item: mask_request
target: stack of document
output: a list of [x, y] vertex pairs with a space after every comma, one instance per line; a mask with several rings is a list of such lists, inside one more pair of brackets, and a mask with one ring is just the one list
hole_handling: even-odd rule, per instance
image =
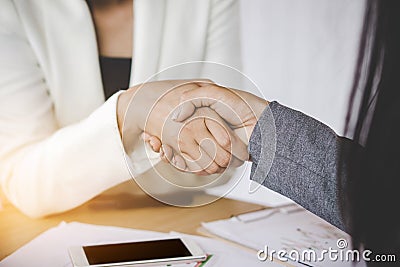
[[[318, 217], [295, 204], [279, 208], [267, 209], [240, 215], [227, 219], [204, 223], [201, 230], [206, 230], [209, 234], [223, 238], [254, 250], [267, 262], [273, 260], [271, 257], [278, 258], [277, 252], [281, 251], [286, 252], [287, 262], [297, 266], [353, 266], [351, 260], [351, 255], [347, 256], [346, 253], [353, 248], [350, 245], [351, 238], [349, 235]], [[365, 266], [360, 256], [360, 261], [357, 266]], [[270, 255], [266, 258], [264, 252]], [[270, 254], [275, 252], [275, 256]]]
[[210, 256], [208, 261], [204, 264], [178, 264], [172, 266], [181, 267], [202, 266], [206, 267], [219, 266], [282, 266], [274, 263], [266, 265], [257, 259], [257, 255], [209, 238], [178, 233], [164, 233], [131, 229], [116, 227], [92, 225], [74, 222], [72, 223], [63, 223], [58, 226], [48, 230], [0, 262], [0, 267], [38, 266], [43, 267], [73, 267], [68, 252], [68, 247], [92, 244], [98, 244], [124, 242], [172, 236], [177, 237], [177, 236], [190, 238], [200, 246]]

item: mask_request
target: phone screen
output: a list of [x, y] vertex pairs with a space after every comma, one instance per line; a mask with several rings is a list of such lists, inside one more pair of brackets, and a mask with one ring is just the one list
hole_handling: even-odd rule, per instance
[[91, 246], [84, 246], [83, 249], [86, 255], [89, 264], [103, 264], [123, 262], [141, 261], [155, 259], [172, 258], [192, 256], [190, 252], [180, 239], [169, 239], [167, 240], [159, 240], [139, 242], [103, 245]]

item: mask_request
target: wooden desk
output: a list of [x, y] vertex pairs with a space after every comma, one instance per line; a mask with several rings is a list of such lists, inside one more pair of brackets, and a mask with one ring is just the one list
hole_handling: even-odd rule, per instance
[[57, 225], [62, 221], [70, 222], [75, 221], [86, 223], [102, 225], [108, 225], [156, 231], [164, 232], [175, 231], [191, 234], [197, 234], [196, 230], [200, 225], [201, 222], [227, 218], [235, 214], [257, 210], [263, 208], [262, 206], [253, 204], [226, 199], [221, 199], [208, 205], [194, 208], [181, 208], [169, 206], [161, 203], [143, 193], [132, 180], [108, 191], [85, 204], [73, 210], [60, 214], [41, 219], [32, 219], [25, 216], [10, 204], [3, 202], [3, 210], [0, 211], [0, 260], [12, 253], [20, 247], [46, 230]]

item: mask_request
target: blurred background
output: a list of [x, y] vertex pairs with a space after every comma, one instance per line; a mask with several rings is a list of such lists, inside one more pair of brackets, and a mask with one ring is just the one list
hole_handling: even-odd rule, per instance
[[[339, 135], [343, 135], [349, 95], [352, 83], [364, 12], [365, 0], [250, 0], [239, 0], [240, 6], [240, 27], [242, 54], [242, 70], [258, 87], [266, 99], [271, 101], [275, 100], [283, 104], [303, 112], [323, 122], [336, 131]], [[229, 193], [228, 197], [272, 206], [288, 203], [289, 200], [261, 186], [254, 194], [249, 194], [249, 180], [250, 164], [246, 164], [244, 175], [237, 186]], [[232, 184], [227, 184], [221, 187], [210, 189], [210, 193], [218, 195], [225, 194]], [[0, 189], [0, 211], [5, 199]], [[232, 179], [236, 183], [238, 179]]]

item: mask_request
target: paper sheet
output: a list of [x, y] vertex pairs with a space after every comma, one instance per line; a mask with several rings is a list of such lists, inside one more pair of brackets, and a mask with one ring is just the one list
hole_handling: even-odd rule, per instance
[[[277, 251], [282, 250], [289, 252], [295, 250], [301, 253], [306, 250], [311, 249], [317, 252], [317, 256], [323, 250], [327, 250], [330, 248], [340, 251], [337, 244], [339, 239], [344, 239], [347, 243], [347, 247], [343, 250], [351, 249], [350, 240], [350, 236], [311, 213], [298, 206], [293, 209], [285, 208], [264, 210], [242, 215], [228, 219], [205, 223], [201, 225], [211, 233], [226, 239], [248, 247], [257, 251], [264, 249], [268, 245], [269, 251], [273, 250]], [[309, 266], [352, 266], [351, 261], [333, 261], [329, 259], [328, 255], [325, 255], [325, 260], [320, 262], [316, 261], [311, 262], [307, 261], [301, 261]], [[364, 266], [361, 264], [356, 266]], [[299, 266], [305, 266], [300, 264]]]
[[201, 247], [207, 251], [208, 253], [213, 255], [210, 261], [210, 265], [205, 265], [205, 267], [214, 266], [251, 266], [275, 266], [282, 267], [282, 265], [277, 263], [271, 262], [262, 262], [258, 260], [256, 254], [241, 249], [213, 239], [199, 236], [189, 235], [174, 232], [170, 234], [179, 236], [186, 237], [190, 238], [196, 242], [201, 245]]
[[[72, 223], [62, 223], [58, 226], [48, 230], [34, 239], [0, 262], [0, 267], [17, 267], [22, 266], [39, 267], [72, 267], [68, 252], [68, 247], [72, 246], [118, 242], [126, 242], [138, 240], [171, 236], [170, 234], [116, 227], [91, 225], [74, 222]], [[212, 255], [209, 261], [204, 265], [205, 267], [220, 266], [261, 266], [261, 262], [258, 261], [256, 255], [215, 240], [194, 236], [188, 236], [194, 239], [207, 254]], [[195, 264], [181, 264], [172, 266], [176, 267], [189, 267], [197, 265]], [[183, 234], [172, 233], [173, 236], [183, 236]], [[262, 266], [278, 266], [272, 263], [269, 265], [262, 264]]]

